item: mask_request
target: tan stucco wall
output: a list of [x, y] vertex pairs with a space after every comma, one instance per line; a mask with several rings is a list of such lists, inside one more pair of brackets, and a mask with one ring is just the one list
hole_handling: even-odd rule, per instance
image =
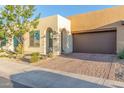
[[112, 8], [109, 8], [102, 10], [95, 11], [83, 14], [72, 15], [72, 16], [67, 17], [71, 22], [71, 27], [72, 33], [85, 32], [85, 31], [98, 28], [108, 24], [110, 24], [118, 21], [124, 19], [124, 6], [116, 6]]
[[117, 29], [117, 53], [118, 53], [124, 49], [124, 26], [119, 26]]
[[65, 49], [67, 53], [72, 52], [72, 45], [71, 41], [72, 41], [71, 39], [73, 38], [71, 38], [70, 22], [69, 20], [62, 17], [58, 15], [54, 15], [56, 16], [51, 16], [44, 18], [40, 19], [39, 24], [37, 28], [37, 29], [34, 30], [39, 30], [40, 32], [40, 47], [30, 47], [29, 44], [30, 43], [29, 40], [29, 33], [25, 34], [24, 39], [25, 37], [24, 44], [24, 49], [25, 53], [36, 52], [40, 52], [42, 54], [46, 54], [46, 47], [47, 49], [46, 43], [46, 39], [47, 41], [46, 36], [46, 32], [49, 27], [54, 31], [55, 31], [59, 34], [53, 36], [53, 38], [57, 38], [58, 39], [53, 39], [53, 52], [56, 56], [57, 55], [61, 54], [61, 36], [60, 29], [64, 28], [67, 29], [68, 33], [69, 31], [68, 35], [70, 35], [70, 36], [67, 36], [68, 40], [67, 42], [70, 44], [65, 48]]
[[57, 21], [56, 16], [53, 16], [49, 17], [43, 18], [39, 20], [39, 25], [38, 23], [37, 29], [34, 30], [39, 30], [40, 32], [40, 47], [30, 47], [29, 44], [30, 43], [29, 40], [29, 33], [25, 34], [25, 38], [26, 38], [24, 41], [24, 50], [26, 53], [31, 52], [40, 52], [42, 54], [46, 54], [46, 31], [48, 27], [51, 27], [53, 31], [57, 31]]

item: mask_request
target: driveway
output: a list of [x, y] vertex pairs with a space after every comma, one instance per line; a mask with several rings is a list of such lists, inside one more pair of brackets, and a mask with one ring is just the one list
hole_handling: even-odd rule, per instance
[[77, 74], [84, 75], [92, 76], [102, 78], [114, 80], [116, 80], [115, 77], [115, 66], [117, 65], [115, 61], [116, 57], [116, 55], [106, 54], [96, 54], [80, 53], [71, 53], [73, 54], [58, 56], [54, 58], [42, 61], [39, 63], [33, 64], [36, 66], [43, 68], [53, 69], [55, 70], [69, 72]]
[[[22, 85], [37, 88], [98, 88], [115, 87], [124, 87], [124, 83], [123, 82], [119, 82], [105, 79], [101, 78], [92, 77], [84, 75], [80, 75], [67, 72], [60, 71], [54, 70], [52, 70], [35, 66], [33, 66], [29, 64], [15, 62], [10, 59], [11, 60], [1, 59], [0, 60], [0, 76], [9, 79], [13, 86], [15, 85], [14, 81], [15, 82]], [[0, 82], [3, 82], [3, 80], [0, 80]]]
[[[32, 66], [28, 64], [19, 63], [15, 62], [11, 62], [11, 60], [1, 59], [0, 60], [0, 77], [4, 77], [0, 79], [0, 83], [5, 85], [1, 85], [0, 87], [19, 87], [20, 84], [20, 87], [27, 86], [37, 88], [95, 88], [102, 87], [100, 88], [108, 87], [110, 86], [105, 85], [104, 86], [102, 82], [100, 85], [98, 81], [100, 80], [99, 78], [97, 81], [97, 83], [95, 79], [92, 81], [91, 82], [89, 77], [84, 77], [75, 75], [70, 73], [54, 71], [54, 70], [45, 69]], [[89, 79], [89, 80], [85, 80], [88, 79]], [[5, 81], [6, 79], [6, 83]], [[24, 86], [21, 86], [22, 85]]]
[[[91, 77], [91, 76], [75, 74], [67, 72], [66, 72], [55, 70], [48, 69], [35, 66], [33, 66], [29, 64], [15, 62], [13, 59], [13, 62], [10, 58], [9, 60], [4, 59], [0, 59], [0, 76], [5, 78], [5, 80], [9, 80], [11, 86], [11, 83], [13, 87], [18, 85], [15, 85], [16, 83], [23, 86], [18, 86], [21, 87], [26, 87], [43, 88], [98, 88], [115, 87], [124, 87], [124, 83], [123, 82], [119, 82], [105, 79], [101, 78]], [[3, 78], [1, 81], [0, 79], [0, 81], [2, 85], [5, 81], [3, 83]], [[5, 87], [7, 87], [6, 85]]]

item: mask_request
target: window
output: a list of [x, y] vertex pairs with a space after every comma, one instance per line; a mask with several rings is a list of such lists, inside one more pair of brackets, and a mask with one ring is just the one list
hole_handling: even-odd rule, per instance
[[22, 35], [18, 36], [19, 37], [15, 36], [13, 38], [14, 44], [14, 48], [16, 48], [20, 42], [23, 43], [22, 40], [23, 42], [22, 38]]
[[8, 39], [4, 38], [1, 40], [0, 38], [0, 47], [6, 46], [7, 40]]
[[33, 47], [39, 47], [40, 45], [40, 31], [31, 31], [30, 34], [30, 46]]

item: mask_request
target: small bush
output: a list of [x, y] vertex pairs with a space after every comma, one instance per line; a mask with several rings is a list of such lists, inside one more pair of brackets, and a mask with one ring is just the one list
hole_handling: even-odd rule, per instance
[[40, 53], [36, 52], [34, 53], [33, 54], [32, 52], [30, 61], [31, 63], [38, 62], [40, 58]]
[[23, 45], [22, 44], [18, 44], [17, 48], [16, 46], [16, 51], [18, 54], [22, 54], [23, 52]]
[[124, 50], [122, 50], [122, 51], [118, 53], [118, 58], [120, 59], [124, 59]]

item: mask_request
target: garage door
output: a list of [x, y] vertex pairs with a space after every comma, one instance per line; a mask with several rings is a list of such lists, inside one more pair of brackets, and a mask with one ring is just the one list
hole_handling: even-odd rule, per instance
[[115, 54], [116, 52], [116, 32], [115, 30], [113, 31], [108, 31], [94, 32], [90, 33], [74, 34], [73, 37], [73, 51], [76, 52], [91, 53], [100, 53]]

